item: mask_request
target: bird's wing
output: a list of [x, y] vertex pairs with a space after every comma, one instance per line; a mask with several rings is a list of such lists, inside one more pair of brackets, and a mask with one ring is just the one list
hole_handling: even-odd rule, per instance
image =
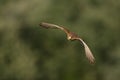
[[90, 63], [92, 63], [92, 65], [95, 61], [95, 59], [90, 49], [86, 43], [80, 38], [77, 38], [77, 40], [81, 41], [84, 46], [85, 52], [85, 54]]
[[85, 42], [79, 37], [75, 34], [70, 32], [69, 30], [63, 27], [53, 24], [43, 22], [39, 24], [40, 26], [47, 29], [51, 28], [52, 29], [59, 29], [63, 31], [67, 34], [67, 36], [70, 34], [74, 35], [74, 39], [81, 41], [84, 46], [85, 50], [86, 57], [87, 57], [90, 62], [90, 63], [94, 63], [95, 59], [91, 51]]
[[49, 29], [49, 28], [54, 29], [59, 29], [63, 31], [68, 35], [69, 32], [71, 32], [67, 29], [63, 27], [57, 25], [44, 22], [41, 22], [39, 25], [44, 28]]

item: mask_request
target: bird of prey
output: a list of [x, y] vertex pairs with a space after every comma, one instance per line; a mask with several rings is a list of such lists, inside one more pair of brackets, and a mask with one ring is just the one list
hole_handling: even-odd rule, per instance
[[83, 45], [85, 50], [85, 54], [90, 63], [93, 64], [95, 61], [95, 59], [90, 49], [86, 43], [76, 34], [73, 32], [72, 32], [64, 27], [59, 26], [54, 24], [43, 22], [42, 22], [38, 25], [40, 26], [47, 29], [59, 29], [65, 32], [67, 36], [67, 39], [72, 41], [77, 40], [81, 42], [82, 42]]

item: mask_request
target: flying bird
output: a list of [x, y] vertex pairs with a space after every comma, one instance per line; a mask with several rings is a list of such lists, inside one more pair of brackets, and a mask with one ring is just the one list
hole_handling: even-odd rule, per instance
[[85, 54], [90, 63], [93, 64], [95, 61], [95, 59], [90, 49], [86, 43], [76, 34], [73, 32], [72, 32], [66, 28], [64, 27], [59, 26], [54, 24], [43, 22], [42, 22], [38, 25], [40, 26], [47, 29], [59, 29], [65, 32], [67, 36], [67, 39], [71, 41], [77, 40], [81, 42], [82, 42], [83, 46], [84, 46]]

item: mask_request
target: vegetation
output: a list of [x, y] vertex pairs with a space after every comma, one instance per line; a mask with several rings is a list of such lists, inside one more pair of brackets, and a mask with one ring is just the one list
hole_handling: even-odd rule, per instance
[[[120, 36], [119, 38], [120, 30], [120, 0], [0, 0], [0, 80], [119, 80], [120, 78], [119, 74], [120, 74]], [[40, 28], [38, 24], [42, 21], [64, 26], [74, 32], [80, 35], [87, 43], [90, 47], [96, 59], [96, 63], [93, 65], [89, 64], [89, 63], [85, 57], [83, 46], [78, 42], [73, 42], [67, 41], [65, 34], [61, 31], [57, 30], [48, 30]]]

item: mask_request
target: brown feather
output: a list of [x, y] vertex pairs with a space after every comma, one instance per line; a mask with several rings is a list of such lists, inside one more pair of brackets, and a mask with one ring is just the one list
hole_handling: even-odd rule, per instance
[[86, 43], [80, 38], [78, 39], [83, 43], [85, 51], [86, 56], [90, 63], [93, 64], [95, 61], [95, 59], [90, 49]]
[[54, 24], [47, 23], [45, 22], [41, 22], [39, 25], [44, 28], [48, 28], [46, 29], [50, 28], [57, 29], [62, 29], [60, 27]]
[[69, 30], [65, 28], [54, 24], [43, 22], [42, 21], [39, 25], [44, 28], [49, 29], [50, 28], [55, 29], [59, 29], [63, 31], [67, 34], [67, 38], [69, 35], [70, 31]]
[[70, 40], [77, 40], [81, 41], [84, 46], [85, 53], [87, 58], [89, 61], [89, 62], [93, 64], [95, 61], [95, 59], [90, 49], [86, 43], [76, 34], [72, 32], [71, 32], [67, 29], [63, 27], [53, 24], [43, 22], [38, 25], [42, 26], [44, 28], [49, 29], [50, 28], [55, 29], [59, 29], [64, 31], [67, 35], [67, 39]]

